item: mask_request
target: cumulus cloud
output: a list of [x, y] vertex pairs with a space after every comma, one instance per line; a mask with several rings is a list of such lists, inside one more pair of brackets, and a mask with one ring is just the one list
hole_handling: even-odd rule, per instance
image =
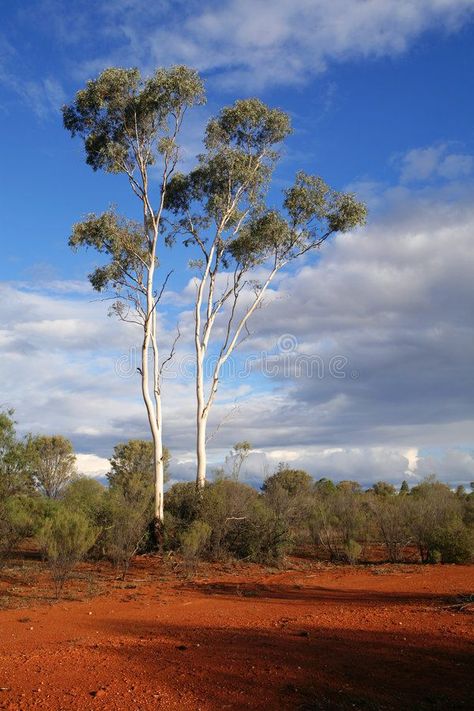
[[443, 481], [450, 481], [469, 486], [473, 480], [474, 468], [474, 450], [459, 449], [451, 449], [435, 455], [428, 455], [419, 458], [417, 466], [417, 474], [421, 476], [429, 476], [434, 474]]
[[440, 145], [413, 149], [409, 151], [400, 158], [401, 172], [401, 181], [405, 183], [420, 182], [435, 178], [442, 178], [450, 180], [467, 177], [474, 171], [474, 157], [467, 154], [451, 152], [448, 144], [438, 144]]
[[110, 464], [108, 459], [92, 454], [87, 454], [79, 453], [76, 458], [77, 470], [82, 475], [94, 478], [104, 477], [110, 469]]

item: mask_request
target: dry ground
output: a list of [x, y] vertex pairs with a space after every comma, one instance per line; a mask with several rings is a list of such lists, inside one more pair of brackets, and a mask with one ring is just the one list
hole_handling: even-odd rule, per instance
[[240, 564], [237, 568], [204, 565], [192, 580], [185, 579], [157, 558], [138, 558], [127, 581], [120, 582], [106, 565], [81, 569], [81, 579], [69, 583], [64, 600], [52, 602], [50, 585], [38, 561], [24, 561], [21, 568], [8, 566], [0, 572], [0, 708], [21, 711], [167, 709], [214, 711], [226, 709], [304, 710], [359, 709], [453, 710], [474, 708], [473, 677], [474, 643], [472, 607], [451, 606], [473, 593], [474, 566], [377, 565], [353, 568], [318, 564], [294, 559], [284, 571]]

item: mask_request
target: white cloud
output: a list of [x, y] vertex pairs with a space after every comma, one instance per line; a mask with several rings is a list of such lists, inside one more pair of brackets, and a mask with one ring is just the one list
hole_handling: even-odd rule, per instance
[[27, 79], [25, 70], [21, 66], [21, 57], [13, 46], [8, 43], [6, 39], [0, 37], [0, 82], [14, 94], [18, 96], [24, 105], [28, 106], [39, 119], [43, 120], [52, 114], [59, 113], [60, 109], [66, 98], [66, 94], [60, 81], [52, 75], [33, 79], [29, 73]]
[[474, 450], [467, 451], [460, 449], [451, 449], [437, 456], [426, 456], [419, 459], [416, 472], [420, 477], [434, 474], [442, 481], [462, 484], [468, 487], [471, 482], [474, 481]]
[[328, 62], [361, 57], [380, 57], [404, 52], [423, 31], [443, 26], [448, 30], [454, 30], [471, 15], [474, 9], [469, 0], [333, 0], [228, 0], [228, 2], [181, 5], [179, 13], [174, 3], [175, 19], [152, 31], [146, 41], [134, 17], [129, 13], [124, 23], [118, 19], [118, 28], [127, 33], [132, 48], [139, 53], [143, 61], [178, 61], [192, 64], [205, 71], [219, 72], [224, 85], [261, 87], [273, 84], [304, 83], [310, 76], [324, 70]]
[[15, 81], [16, 90], [19, 95], [24, 101], [31, 108], [38, 118], [43, 119], [54, 113], [58, 114], [66, 99], [66, 94], [60, 82], [54, 77], [49, 76], [38, 80], [22, 82], [17, 79]]
[[[0, 38], [0, 82], [20, 98], [41, 120], [57, 112], [65, 99], [63, 84], [68, 75], [82, 82], [110, 65], [137, 66], [150, 73], [158, 65], [181, 63], [192, 65], [207, 75], [210, 85], [232, 90], [259, 91], [275, 85], [303, 85], [316, 75], [322, 73], [331, 63], [398, 55], [407, 51], [423, 33], [430, 30], [454, 32], [472, 19], [474, 12], [473, 0], [327, 0], [209, 0], [202, 2], [183, 0], [162, 0], [151, 4], [146, 0], [100, 0], [92, 5], [84, 2], [69, 3], [64, 0], [36, 0], [29, 4], [28, 13], [22, 7], [16, 12], [17, 33], [41, 38], [42, 43], [53, 43], [58, 56], [57, 71], [41, 75], [35, 63], [35, 45], [30, 53], [17, 51], [18, 39]], [[445, 167], [446, 171], [454, 170], [451, 160]]]
[[450, 154], [444, 157], [438, 168], [439, 175], [445, 178], [450, 179], [462, 178], [468, 176], [473, 172], [474, 164], [474, 160], [473, 156], [464, 154]]
[[304, 83], [313, 75], [323, 71], [329, 62], [360, 58], [391, 56], [405, 52], [425, 30], [455, 31], [471, 18], [474, 9], [471, 0], [330, 0], [209, 0], [202, 2], [183, 0], [164, 0], [151, 4], [145, 0], [103, 1], [76, 7], [61, 0], [43, 1], [36, 9], [36, 24], [47, 32], [52, 32], [70, 55], [73, 46], [82, 48], [82, 61], [74, 64], [74, 71], [81, 79], [88, 78], [110, 64], [137, 65], [152, 70], [157, 64], [186, 63], [212, 75], [212, 81], [224, 86], [260, 89], [270, 85]]
[[110, 464], [108, 459], [92, 454], [86, 454], [82, 453], [77, 455], [77, 469], [80, 474], [93, 478], [105, 476], [110, 469]]
[[348, 479], [358, 481], [363, 487], [369, 487], [378, 481], [389, 481], [400, 487], [402, 480], [407, 480], [410, 486], [414, 486], [427, 476], [434, 475], [440, 480], [452, 485], [463, 484], [468, 488], [474, 476], [474, 451], [467, 451], [459, 449], [449, 449], [438, 455], [416, 457], [415, 461], [409, 462], [413, 451], [407, 452], [399, 449], [383, 447], [331, 448], [303, 447], [298, 450], [276, 450], [268, 452], [255, 452], [248, 459], [243, 475], [255, 485], [259, 487], [267, 475], [273, 473], [281, 461], [292, 468], [299, 468], [308, 471], [315, 479], [328, 478], [336, 482]]
[[439, 145], [413, 149], [409, 151], [399, 159], [401, 171], [400, 179], [403, 183], [422, 182], [437, 177], [453, 180], [467, 177], [472, 173], [474, 166], [474, 159], [472, 155], [449, 152], [449, 144], [437, 144]]

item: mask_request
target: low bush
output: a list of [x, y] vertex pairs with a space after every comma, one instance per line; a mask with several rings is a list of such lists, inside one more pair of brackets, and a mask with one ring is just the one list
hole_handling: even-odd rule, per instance
[[139, 499], [132, 504], [117, 487], [108, 491], [106, 506], [107, 523], [104, 532], [104, 553], [114, 564], [124, 580], [128, 571], [132, 558], [141, 548], [145, 549], [150, 529], [150, 513], [148, 500], [140, 503]]
[[472, 561], [474, 556], [474, 538], [472, 530], [470, 531], [462, 524], [461, 520], [454, 520], [443, 529], [439, 529], [433, 537], [430, 545], [428, 557], [428, 562], [457, 563], [468, 563]]
[[26, 497], [20, 496], [13, 496], [8, 498], [0, 504], [0, 562], [13, 551], [16, 546], [24, 539], [32, 535], [35, 531], [36, 518], [31, 504], [31, 500]]
[[203, 521], [195, 520], [180, 534], [180, 552], [182, 553], [184, 561], [188, 571], [194, 570], [198, 561], [204, 557], [207, 551], [212, 532], [210, 526]]
[[86, 555], [96, 540], [97, 532], [82, 513], [70, 511], [63, 507], [59, 507], [44, 523], [38, 534], [38, 539], [47, 562], [55, 585], [56, 596], [60, 597], [65, 583], [70, 576], [74, 568]]
[[172, 515], [174, 519], [185, 525], [192, 523], [199, 515], [202, 498], [200, 494], [197, 490], [194, 482], [180, 482], [175, 484], [166, 492], [164, 501], [165, 511]]

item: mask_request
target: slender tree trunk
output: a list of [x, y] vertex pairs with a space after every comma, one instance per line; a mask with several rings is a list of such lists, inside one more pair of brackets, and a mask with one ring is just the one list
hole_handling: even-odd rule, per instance
[[153, 357], [153, 369], [154, 383], [153, 387], [155, 407], [155, 413], [158, 435], [154, 441], [155, 486], [155, 528], [158, 536], [158, 530], [163, 522], [164, 518], [164, 473], [163, 452], [162, 429], [162, 410], [161, 395], [160, 378], [159, 353], [156, 336], [156, 309], [153, 310], [153, 328], [152, 335]]
[[[163, 490], [164, 480], [162, 432], [161, 397], [159, 386], [159, 367], [155, 328], [155, 304], [153, 294], [153, 286], [154, 266], [149, 268], [147, 292], [147, 312], [144, 327], [144, 336], [142, 346], [142, 394], [145, 405], [154, 447], [155, 493], [154, 520], [155, 544], [159, 542], [164, 517], [163, 502]], [[153, 388], [154, 400], [150, 394], [150, 382], [149, 361], [150, 345], [152, 346], [153, 358]]]
[[207, 463], [206, 440], [206, 435], [207, 417], [204, 402], [204, 375], [203, 371], [204, 361], [204, 353], [198, 338], [196, 336], [196, 406], [196, 452], [197, 466], [196, 485], [199, 490], [203, 489], [205, 485]]
[[199, 413], [198, 410], [197, 417], [197, 475], [196, 484], [198, 489], [201, 490], [204, 488], [206, 479], [207, 459], [206, 440], [207, 416]]

